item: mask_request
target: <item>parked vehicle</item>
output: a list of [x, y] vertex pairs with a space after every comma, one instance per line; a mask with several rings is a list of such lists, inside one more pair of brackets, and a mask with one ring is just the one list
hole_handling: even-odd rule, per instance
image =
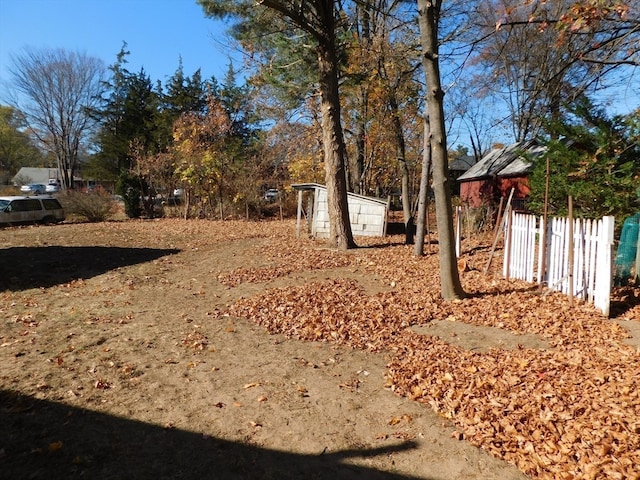
[[10, 225], [40, 223], [47, 224], [61, 222], [65, 220], [65, 213], [63, 207], [56, 198], [50, 197], [37, 197], [33, 196], [29, 197], [17, 196], [2, 196], [0, 199], [0, 224]]
[[279, 193], [277, 189], [271, 189], [267, 190], [264, 195], [264, 199], [268, 201], [275, 201], [277, 198]]
[[46, 191], [46, 186], [43, 184], [29, 184], [21, 186], [20, 191], [26, 194], [30, 194], [35, 195], [44, 194]]
[[49, 181], [45, 188], [46, 193], [55, 193], [59, 192], [61, 188], [59, 179], [49, 179]]

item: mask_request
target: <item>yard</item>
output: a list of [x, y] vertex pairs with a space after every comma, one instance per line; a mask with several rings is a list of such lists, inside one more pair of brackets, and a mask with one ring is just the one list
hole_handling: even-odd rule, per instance
[[168, 219], [87, 224], [75, 223], [0, 229], [0, 471], [9, 478], [48, 478], [377, 479], [640, 479], [640, 289], [627, 288], [614, 293], [611, 319], [602, 318], [592, 305], [574, 304], [560, 294], [540, 292], [536, 285], [500, 279], [498, 257], [488, 275], [484, 273], [492, 238], [465, 239], [462, 253], [466, 267], [460, 278], [470, 298], [448, 303], [439, 299], [437, 244], [429, 245], [425, 257], [414, 258], [403, 237], [357, 239], [362, 248], [340, 253], [295, 235], [295, 222], [217, 222]]

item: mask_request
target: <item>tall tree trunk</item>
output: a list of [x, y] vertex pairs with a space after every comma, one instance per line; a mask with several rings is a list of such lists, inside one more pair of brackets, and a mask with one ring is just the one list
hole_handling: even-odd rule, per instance
[[418, 203], [417, 221], [416, 228], [416, 238], [414, 246], [414, 256], [422, 256], [424, 253], [424, 240], [427, 226], [428, 204], [429, 181], [431, 166], [431, 149], [429, 140], [430, 136], [429, 118], [426, 114], [424, 117], [424, 142]]
[[392, 125], [395, 143], [396, 157], [399, 165], [401, 176], [401, 197], [403, 209], [403, 217], [405, 228], [406, 244], [413, 243], [413, 221], [411, 207], [410, 177], [408, 166], [406, 160], [406, 148], [404, 134], [400, 117], [398, 103], [393, 93], [389, 100], [389, 107], [391, 111]]
[[338, 90], [337, 59], [334, 39], [325, 39], [318, 47], [319, 78], [320, 82], [323, 143], [330, 229], [330, 243], [331, 247], [343, 250], [356, 247], [353, 237], [349, 217], [347, 197], [347, 184], [345, 172], [346, 151], [340, 117], [340, 106]]
[[356, 193], [360, 194], [364, 194], [364, 185], [363, 178], [365, 158], [366, 121], [367, 115], [367, 109], [368, 95], [365, 87], [361, 87], [359, 114], [357, 120], [356, 147], [356, 157], [353, 163], [353, 169], [351, 177], [351, 190]]
[[[359, 103], [357, 111], [356, 152], [355, 160], [350, 180], [351, 191], [360, 194], [365, 194], [364, 181], [364, 170], [366, 150], [366, 137], [368, 112], [369, 90], [369, 86], [366, 81], [362, 83], [358, 90], [358, 99]], [[361, 5], [357, 5], [359, 12], [358, 16], [360, 25], [361, 47], [365, 51], [371, 48], [371, 31], [370, 26], [371, 20], [371, 16], [369, 11], [370, 5], [364, 3]]]
[[441, 285], [441, 296], [447, 300], [463, 298], [465, 294], [460, 282], [455, 249], [455, 239], [447, 158], [446, 134], [443, 105], [444, 93], [442, 89], [439, 67], [438, 44], [438, 26], [440, 10], [442, 0], [417, 0], [418, 6], [420, 33], [424, 68], [426, 80], [426, 102], [430, 128], [429, 139], [431, 150], [433, 169], [433, 184], [435, 200], [438, 235]]

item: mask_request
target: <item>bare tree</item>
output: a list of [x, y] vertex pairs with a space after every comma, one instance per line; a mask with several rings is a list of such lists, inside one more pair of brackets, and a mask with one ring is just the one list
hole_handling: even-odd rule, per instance
[[[446, 131], [443, 106], [444, 92], [442, 88], [439, 61], [439, 39], [438, 32], [442, 0], [417, 0], [424, 72], [426, 80], [426, 118], [430, 124], [425, 129], [425, 133], [428, 137], [425, 142], [430, 150], [438, 234], [441, 286], [441, 294], [444, 299], [449, 300], [462, 298], [466, 295], [461, 285], [458, 271], [454, 237], [453, 218], [447, 159]], [[423, 175], [422, 182], [425, 182], [429, 175]], [[426, 188], [421, 187], [422, 192], [426, 192]], [[422, 165], [429, 166], [426, 160]]]
[[613, 86], [621, 79], [630, 78], [640, 63], [638, 44], [640, 40], [640, 2], [636, 0], [625, 2], [609, 2], [562, 0], [551, 2], [523, 2], [519, 0], [494, 0], [478, 3], [473, 20], [478, 28], [469, 30], [470, 37], [482, 39], [477, 45], [475, 61], [486, 69], [484, 88], [504, 98], [513, 122], [513, 134], [516, 140], [525, 140], [539, 135], [548, 121], [560, 118], [563, 106], [585, 95], [601, 94], [608, 87]]
[[99, 102], [103, 76], [105, 69], [102, 61], [82, 53], [67, 51], [63, 49], [27, 49], [13, 58], [10, 72], [16, 93], [12, 101], [14, 107], [23, 113], [27, 123], [39, 142], [56, 157], [63, 188], [73, 188], [73, 177], [78, 165], [78, 153], [91, 132], [94, 122], [89, 113]]

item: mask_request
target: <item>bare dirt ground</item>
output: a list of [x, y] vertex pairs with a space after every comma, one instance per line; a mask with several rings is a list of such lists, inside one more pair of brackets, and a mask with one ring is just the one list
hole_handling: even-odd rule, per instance
[[[69, 224], [0, 229], [0, 477], [16, 479], [62, 478], [139, 479], [207, 478], [216, 479], [497, 479], [554, 478], [553, 470], [526, 468], [527, 462], [483, 444], [452, 415], [434, 404], [420, 375], [411, 374], [412, 387], [393, 377], [408, 366], [399, 355], [403, 348], [391, 338], [405, 335], [384, 326], [384, 319], [398, 320], [415, 342], [426, 340], [462, 358], [457, 366], [469, 368], [468, 359], [486, 360], [482, 353], [524, 352], [521, 358], [563, 347], [561, 330], [513, 327], [506, 315], [492, 325], [480, 313], [471, 319], [440, 305], [427, 315], [428, 305], [410, 300], [422, 293], [387, 269], [395, 256], [412, 258], [399, 238], [378, 239], [353, 252], [335, 253], [307, 240], [296, 240], [293, 222], [258, 223], [156, 220], [91, 224]], [[638, 362], [638, 348], [623, 342], [637, 341], [614, 323], [586, 313], [595, 331], [604, 328], [626, 354], [626, 361]], [[629, 393], [632, 436], [625, 452], [637, 453], [640, 409], [637, 392]], [[361, 342], [342, 322], [354, 309], [366, 328], [384, 332]], [[425, 278], [437, 278], [435, 254], [404, 266]], [[462, 274], [466, 290], [473, 292], [481, 259], [479, 249], [467, 255], [470, 271]], [[637, 325], [636, 310], [624, 307], [618, 322]], [[500, 280], [490, 280], [484, 291], [505, 289]], [[528, 294], [529, 286], [509, 285], [512, 294]], [[453, 369], [442, 378], [454, 384], [460, 375]], [[587, 478], [587, 467], [575, 467], [575, 478]], [[631, 473], [634, 467], [624, 462], [618, 470]], [[370, 303], [360, 308], [355, 294]], [[477, 291], [469, 302], [483, 301]], [[549, 303], [550, 310], [564, 303]]]

